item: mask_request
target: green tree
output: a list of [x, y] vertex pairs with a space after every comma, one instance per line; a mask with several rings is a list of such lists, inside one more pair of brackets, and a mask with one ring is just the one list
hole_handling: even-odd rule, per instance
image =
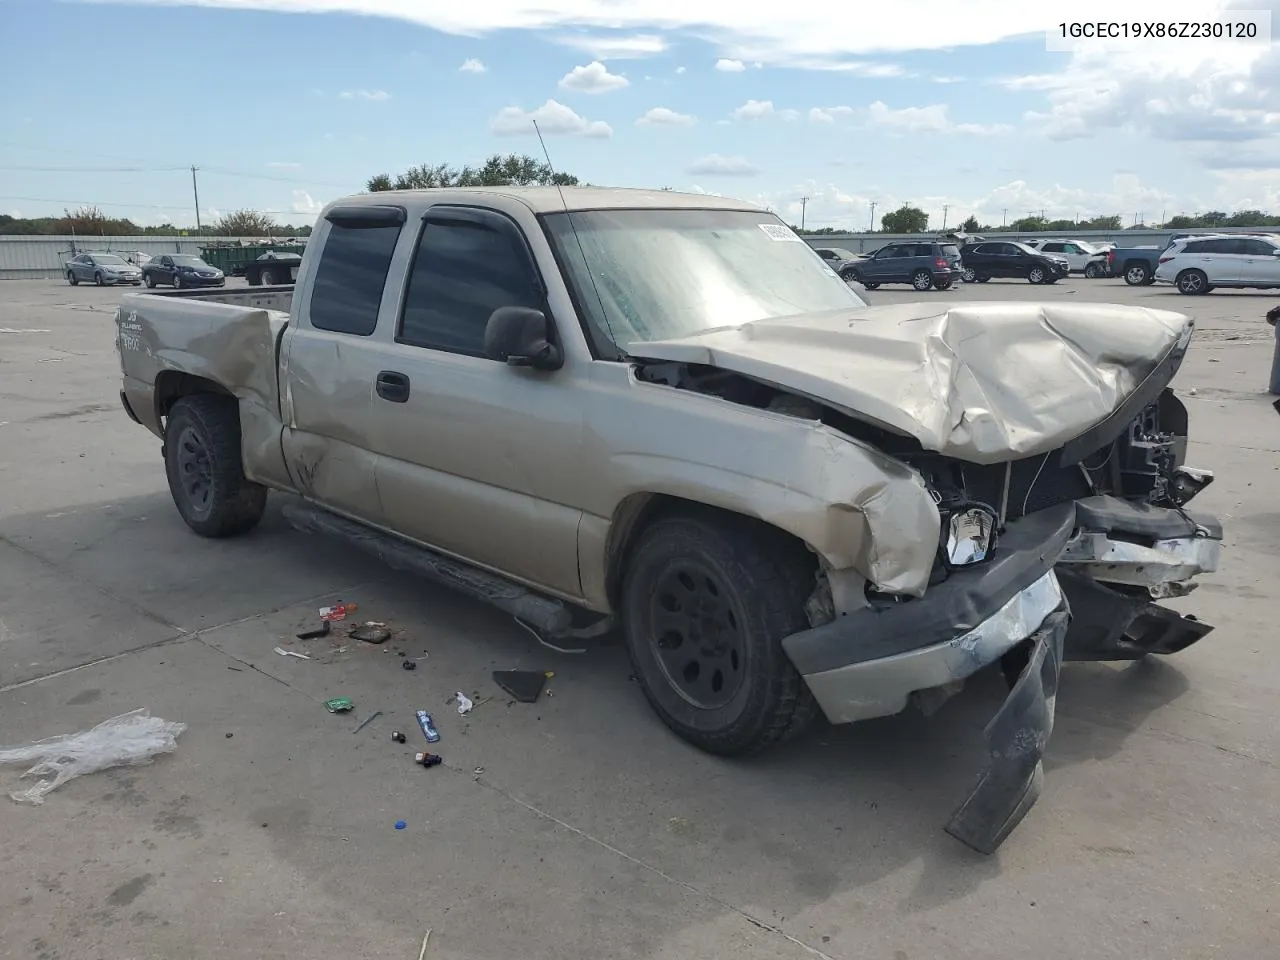
[[1042, 218], [1037, 216], [1019, 218], [1009, 225], [1010, 230], [1018, 232], [1040, 232], [1048, 229], [1048, 222]]
[[580, 182], [576, 176], [555, 171], [547, 164], [527, 155], [509, 154], [494, 154], [478, 167], [469, 165], [458, 168], [446, 164], [420, 165], [395, 176], [383, 173], [371, 177], [366, 184], [367, 191], [378, 192], [390, 190], [423, 189], [444, 187], [560, 185], [573, 186]]
[[975, 233], [982, 229], [975, 215], [971, 215], [962, 221], [958, 228], [959, 232], [966, 233]]
[[1117, 230], [1121, 228], [1121, 218], [1117, 215], [1112, 216], [1099, 216], [1081, 222], [1077, 225], [1079, 229], [1096, 230]]
[[901, 234], [922, 233], [926, 231], [928, 223], [928, 216], [922, 209], [904, 203], [901, 207], [884, 215], [881, 221], [882, 230], [887, 233]]
[[237, 237], [264, 237], [280, 231], [273, 217], [269, 214], [249, 209], [240, 209], [221, 216], [212, 226], [216, 234]]

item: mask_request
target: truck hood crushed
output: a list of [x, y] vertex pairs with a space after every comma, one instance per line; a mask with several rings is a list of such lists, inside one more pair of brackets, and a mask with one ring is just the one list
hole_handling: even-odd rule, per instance
[[1194, 328], [1191, 318], [1176, 312], [1098, 303], [981, 302], [964, 304], [907, 303], [755, 321], [670, 340], [632, 343], [625, 349], [636, 358], [712, 366], [759, 380], [830, 406], [863, 421], [915, 439], [927, 450], [982, 465], [1051, 452], [1109, 417], [1172, 351], [1184, 349]]

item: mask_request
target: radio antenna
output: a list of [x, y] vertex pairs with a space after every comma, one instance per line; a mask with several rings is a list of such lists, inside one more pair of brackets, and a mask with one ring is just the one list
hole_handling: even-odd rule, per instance
[[605, 324], [610, 341], [621, 356], [626, 355], [621, 345], [617, 343], [609, 322], [606, 309], [595, 280], [594, 274], [589, 263], [571, 211], [564, 196], [563, 189], [551, 159], [543, 136], [536, 120], [531, 121], [543, 152], [552, 181], [556, 187], [567, 219], [583, 262], [584, 268], [601, 311], [600, 315]]

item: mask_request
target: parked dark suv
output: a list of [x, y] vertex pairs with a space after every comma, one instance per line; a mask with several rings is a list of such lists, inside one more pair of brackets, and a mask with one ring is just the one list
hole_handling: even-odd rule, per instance
[[877, 250], [873, 256], [853, 263], [848, 269], [856, 280], [867, 289], [874, 289], [885, 283], [909, 283], [920, 292], [935, 287], [940, 290], [949, 289], [962, 272], [960, 248], [952, 243], [932, 241], [901, 241], [891, 243]]
[[1021, 243], [1009, 241], [988, 241], [980, 243], [967, 245], [962, 248], [963, 278], [965, 282], [986, 282], [994, 277], [1027, 279], [1032, 284], [1053, 283], [1068, 276], [1070, 268], [1066, 258], [1044, 254]]

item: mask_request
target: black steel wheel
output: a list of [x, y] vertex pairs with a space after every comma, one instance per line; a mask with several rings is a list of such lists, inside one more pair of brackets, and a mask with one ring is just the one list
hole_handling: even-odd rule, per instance
[[635, 674], [650, 704], [667, 726], [690, 743], [709, 752], [729, 756], [752, 754], [796, 734], [812, 720], [817, 706], [781, 646], [782, 638], [808, 626], [803, 603], [813, 584], [813, 559], [803, 548], [756, 521], [712, 514], [701, 516], [668, 516], [646, 528], [629, 557], [622, 592], [623, 625]]
[[235, 398], [209, 394], [201, 394], [180, 398], [174, 405], [166, 418], [164, 451], [167, 477], [172, 497], [181, 516], [191, 529], [202, 536], [215, 538], [231, 536], [246, 532], [259, 522], [265, 509], [267, 489], [245, 478], [243, 471], [238, 407]]

